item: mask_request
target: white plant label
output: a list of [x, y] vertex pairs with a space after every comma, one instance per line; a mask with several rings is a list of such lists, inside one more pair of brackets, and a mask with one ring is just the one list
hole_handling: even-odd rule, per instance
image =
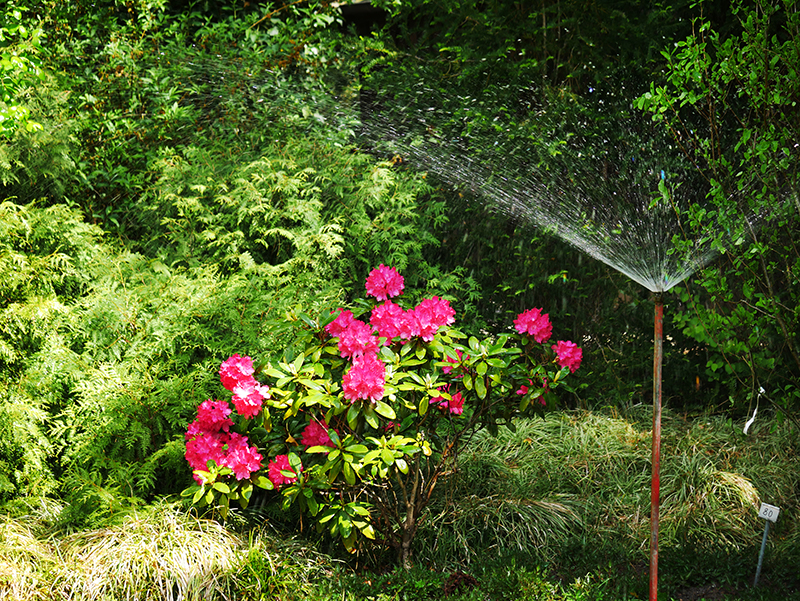
[[777, 521], [780, 511], [778, 507], [764, 503], [762, 503], [759, 512], [758, 516], [773, 523]]

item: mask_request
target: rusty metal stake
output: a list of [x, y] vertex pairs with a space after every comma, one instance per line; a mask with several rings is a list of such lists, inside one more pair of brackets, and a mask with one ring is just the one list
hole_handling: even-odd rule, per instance
[[655, 304], [654, 347], [653, 401], [652, 457], [651, 502], [651, 521], [649, 595], [649, 601], [657, 601], [658, 579], [658, 539], [660, 474], [661, 415], [662, 379], [662, 367], [663, 351], [662, 347], [663, 331], [663, 300], [660, 293], [654, 296]]

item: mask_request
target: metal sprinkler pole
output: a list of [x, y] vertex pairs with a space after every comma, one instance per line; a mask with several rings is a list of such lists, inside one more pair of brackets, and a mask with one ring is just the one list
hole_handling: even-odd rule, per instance
[[651, 508], [650, 570], [649, 577], [649, 601], [657, 601], [658, 579], [658, 535], [660, 475], [661, 410], [662, 384], [662, 364], [663, 352], [662, 348], [663, 330], [663, 301], [661, 293], [657, 293], [654, 298], [655, 302], [654, 349], [653, 402], [652, 453]]

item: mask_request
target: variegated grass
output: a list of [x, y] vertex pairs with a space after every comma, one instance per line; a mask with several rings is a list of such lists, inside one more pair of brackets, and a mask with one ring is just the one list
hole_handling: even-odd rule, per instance
[[[628, 548], [631, 558], [647, 550], [650, 524], [650, 421], [645, 413], [622, 416], [615, 412], [582, 412], [557, 412], [539, 418], [516, 421], [514, 431], [502, 429], [496, 438], [481, 432], [461, 454], [447, 493], [428, 522], [421, 551], [437, 557], [447, 557], [470, 561], [484, 551], [496, 548], [549, 557], [581, 540], [583, 546], [615, 541], [616, 548]], [[760, 474], [758, 462], [764, 458], [757, 435], [746, 440], [728, 421], [716, 417], [687, 421], [667, 410], [662, 418], [664, 434], [662, 446], [660, 544], [666, 547], [691, 544], [695, 548], [719, 548], [740, 549], [757, 543], [759, 529], [756, 516], [761, 496], [755, 482]], [[774, 456], [770, 460], [786, 467], [784, 459]]]
[[13, 520], [4, 516], [0, 520], [0, 601], [36, 601], [49, 599], [49, 580], [58, 563], [58, 557], [53, 546], [40, 538], [42, 534], [35, 531], [35, 526], [22, 519]]
[[131, 512], [105, 527], [64, 534], [52, 534], [51, 526], [59, 517], [52, 507], [45, 512], [33, 506], [31, 514], [0, 520], [0, 601], [77, 601], [100, 600], [172, 601], [254, 599], [309, 599], [315, 592], [315, 579], [323, 578], [333, 565], [333, 561], [299, 538], [275, 535], [265, 526], [241, 535], [214, 521], [195, 517], [176, 504], [158, 502], [148, 507]]
[[168, 504], [160, 503], [125, 517], [119, 525], [71, 534], [57, 542], [60, 563], [52, 586], [59, 598], [67, 600], [100, 599], [126, 599], [170, 601], [174, 600], [231, 599], [232, 595], [229, 576], [237, 567], [245, 553], [246, 542], [214, 521], [195, 518]]

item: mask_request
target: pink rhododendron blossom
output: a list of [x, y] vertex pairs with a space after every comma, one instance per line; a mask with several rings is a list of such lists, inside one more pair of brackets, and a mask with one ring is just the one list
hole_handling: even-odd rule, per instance
[[535, 308], [526, 311], [518, 315], [518, 317], [513, 322], [518, 333], [532, 335], [537, 343], [544, 343], [552, 336], [552, 324], [550, 323], [548, 314], [543, 314], [539, 308]]
[[301, 444], [307, 447], [318, 446], [335, 447], [328, 433], [328, 425], [324, 420], [320, 422], [313, 418], [303, 431], [301, 440]]
[[385, 381], [385, 366], [375, 353], [369, 353], [354, 358], [352, 366], [344, 376], [342, 385], [344, 397], [352, 403], [360, 399], [368, 399], [372, 401], [377, 401], [383, 398]]
[[197, 423], [202, 430], [210, 432], [217, 432], [221, 430], [228, 432], [233, 423], [228, 417], [232, 411], [227, 401], [215, 401], [208, 399], [199, 406], [197, 412]]
[[455, 312], [450, 306], [448, 301], [435, 296], [424, 300], [412, 310], [406, 313], [406, 322], [401, 325], [401, 337], [419, 336], [426, 342], [432, 341], [440, 326], [453, 324], [455, 317]]
[[460, 415], [463, 413], [463, 409], [464, 399], [461, 390], [452, 395], [448, 405], [448, 409], [450, 413], [456, 415]]
[[372, 270], [366, 281], [366, 286], [367, 294], [375, 298], [380, 301], [384, 301], [391, 297], [401, 294], [404, 287], [404, 278], [393, 268], [387, 267], [382, 264], [377, 268]]
[[[222, 465], [225, 457], [225, 447], [231, 436], [225, 432], [210, 432], [199, 429], [199, 422], [193, 422], [189, 427], [186, 434], [186, 445], [185, 458], [193, 470], [208, 470], [208, 461], [212, 460], [218, 465]], [[202, 479], [195, 473], [193, 477], [198, 484], [202, 484]]]
[[252, 359], [248, 356], [242, 357], [237, 354], [233, 354], [229, 359], [222, 363], [219, 373], [223, 386], [228, 390], [232, 391], [238, 382], [251, 376], [255, 371], [253, 366]]
[[[452, 414], [459, 415], [463, 413], [463, 408], [464, 400], [461, 391], [459, 391], [451, 395], [449, 400], [442, 396], [431, 398], [428, 404], [436, 404], [441, 409], [448, 411]], [[448, 384], [438, 389], [439, 391], [449, 393], [450, 385]]]
[[413, 309], [411, 310], [405, 311], [402, 317], [396, 324], [399, 330], [399, 337], [403, 340], [407, 340], [420, 335], [421, 329], [418, 318], [417, 318]]
[[[521, 395], [527, 394], [530, 389], [528, 385], [521, 385], [520, 389], [516, 391], [516, 394]], [[539, 396], [538, 399], [539, 403], [543, 406], [547, 404], [543, 396]], [[543, 386], [544, 392], [548, 392], [549, 388], [546, 379]], [[532, 380], [528, 380], [530, 386], [533, 387], [534, 384]]]
[[332, 336], [337, 337], [346, 329], [354, 319], [353, 313], [348, 310], [344, 310], [340, 308], [337, 317], [324, 328], [326, 332]]
[[[278, 455], [274, 460], [269, 462], [268, 467], [268, 478], [276, 488], [280, 488], [281, 485], [293, 483], [297, 481], [297, 475], [296, 473], [289, 463], [288, 455], [284, 454], [282, 455]], [[286, 476], [281, 472], [284, 471], [294, 474], [294, 477], [290, 476]]]
[[582, 359], [582, 349], [578, 347], [575, 343], [568, 341], [559, 341], [551, 347], [556, 353], [559, 365], [562, 367], [568, 367], [571, 373], [574, 373], [580, 366]]
[[451, 325], [455, 320], [455, 311], [450, 305], [449, 301], [433, 295], [433, 297], [425, 299], [418, 305], [415, 311], [422, 312], [425, 316], [425, 320], [439, 327], [446, 325]]
[[248, 419], [256, 416], [260, 412], [264, 399], [269, 398], [269, 387], [265, 385], [261, 385], [256, 379], [251, 376], [250, 377], [239, 381], [233, 390], [232, 402], [236, 408], [237, 413]]
[[251, 473], [259, 470], [262, 466], [261, 461], [263, 457], [258, 451], [256, 447], [248, 445], [248, 441], [247, 437], [236, 433], [231, 433], [230, 438], [227, 444], [227, 449], [224, 457], [221, 463], [233, 470], [235, 476], [238, 481], [250, 477]]
[[455, 320], [455, 312], [452, 308], [447, 300], [434, 296], [430, 298], [425, 299], [414, 309], [414, 313], [419, 323], [420, 331], [419, 335], [426, 341], [432, 341], [439, 327], [452, 324]]
[[347, 328], [340, 333], [338, 339], [338, 348], [342, 357], [349, 358], [354, 358], [366, 354], [373, 354], [377, 352], [379, 345], [379, 339], [373, 333], [371, 326], [359, 320], [352, 320]]
[[386, 339], [386, 344], [388, 344], [395, 338], [401, 335], [401, 328], [406, 317], [405, 312], [401, 307], [390, 300], [386, 300], [385, 302], [373, 308], [370, 319], [370, 323], [378, 330], [378, 335]]

